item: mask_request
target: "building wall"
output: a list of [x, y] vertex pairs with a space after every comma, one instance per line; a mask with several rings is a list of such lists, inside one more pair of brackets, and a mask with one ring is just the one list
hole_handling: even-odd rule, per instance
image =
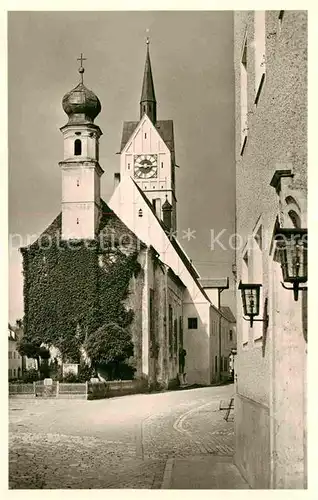
[[[183, 298], [183, 313], [184, 347], [187, 352], [185, 363], [188, 383], [210, 384], [210, 354], [209, 349], [210, 327], [210, 303], [201, 290], [178, 254], [156, 217], [147, 205], [133, 182], [129, 177], [125, 177], [118, 186], [109, 202], [109, 206], [126, 225], [146, 244], [155, 248], [162, 263], [171, 268], [175, 275], [179, 277], [186, 288]], [[198, 330], [188, 329], [188, 317], [198, 317]], [[138, 216], [141, 209], [142, 217]], [[147, 325], [149, 320], [145, 320]]]
[[9, 339], [8, 342], [8, 375], [9, 379], [14, 379], [18, 378], [22, 376], [22, 358], [18, 352], [17, 349], [17, 342], [18, 341]]
[[[267, 301], [269, 324], [267, 331], [262, 323], [255, 324], [252, 329], [242, 318], [242, 303], [239, 293], [237, 300], [237, 319], [238, 353], [236, 361], [237, 385], [235, 420], [236, 436], [236, 463], [253, 488], [304, 488], [306, 480], [305, 452], [306, 448], [305, 402], [306, 381], [305, 292], [298, 302], [294, 301], [292, 292], [283, 289], [281, 271], [271, 244], [275, 221], [279, 219], [281, 226], [290, 227], [287, 197], [292, 196], [296, 201], [303, 227], [306, 227], [307, 117], [307, 14], [302, 11], [284, 11], [282, 18], [279, 11], [266, 11], [264, 30], [262, 34], [262, 14], [255, 17], [254, 11], [235, 12], [235, 57], [236, 117], [236, 147], [237, 231], [239, 238], [237, 253], [237, 280], [262, 283], [261, 308], [262, 315]], [[293, 177], [284, 178], [284, 196], [269, 185], [276, 170], [292, 170]], [[247, 96], [246, 122], [243, 130], [244, 101]], [[265, 78], [261, 91], [259, 87], [260, 76], [264, 72]], [[258, 102], [254, 102], [259, 91]]]

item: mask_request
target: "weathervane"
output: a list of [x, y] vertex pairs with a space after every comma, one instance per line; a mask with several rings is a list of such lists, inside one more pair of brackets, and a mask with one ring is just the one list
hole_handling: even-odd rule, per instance
[[79, 59], [78, 57], [77, 60], [80, 61], [80, 66], [79, 70], [78, 70], [81, 76], [81, 82], [83, 85], [83, 74], [85, 70], [83, 66], [83, 61], [87, 60], [88, 59], [84, 58], [82, 52]]

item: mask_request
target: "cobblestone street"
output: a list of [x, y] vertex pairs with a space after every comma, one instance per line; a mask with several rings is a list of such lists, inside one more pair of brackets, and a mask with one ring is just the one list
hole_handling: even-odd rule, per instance
[[224, 421], [224, 411], [219, 411], [219, 401], [229, 399], [234, 391], [233, 385], [153, 394], [146, 394], [94, 401], [35, 399], [10, 399], [10, 444], [9, 485], [11, 489], [121, 488], [161, 488], [167, 460], [176, 457], [202, 456], [211, 455], [227, 457], [232, 455], [234, 438], [233, 423]]

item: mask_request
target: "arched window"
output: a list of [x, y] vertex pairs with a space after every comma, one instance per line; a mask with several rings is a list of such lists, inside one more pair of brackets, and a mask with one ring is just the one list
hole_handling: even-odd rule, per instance
[[301, 221], [300, 217], [294, 210], [290, 210], [288, 213], [289, 216], [295, 228], [301, 228]]
[[82, 153], [82, 144], [80, 139], [76, 139], [74, 143], [74, 155], [81, 155]]
[[292, 223], [295, 228], [301, 228], [301, 210], [299, 205], [295, 199], [295, 198], [291, 196], [286, 196], [285, 201], [287, 205], [288, 215]]

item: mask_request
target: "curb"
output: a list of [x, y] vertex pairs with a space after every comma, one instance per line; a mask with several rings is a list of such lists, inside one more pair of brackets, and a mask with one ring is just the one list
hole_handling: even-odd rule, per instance
[[174, 462], [174, 460], [173, 458], [169, 458], [166, 463], [164, 473], [162, 482], [161, 487], [161, 489], [170, 489], [172, 482], [172, 474]]

